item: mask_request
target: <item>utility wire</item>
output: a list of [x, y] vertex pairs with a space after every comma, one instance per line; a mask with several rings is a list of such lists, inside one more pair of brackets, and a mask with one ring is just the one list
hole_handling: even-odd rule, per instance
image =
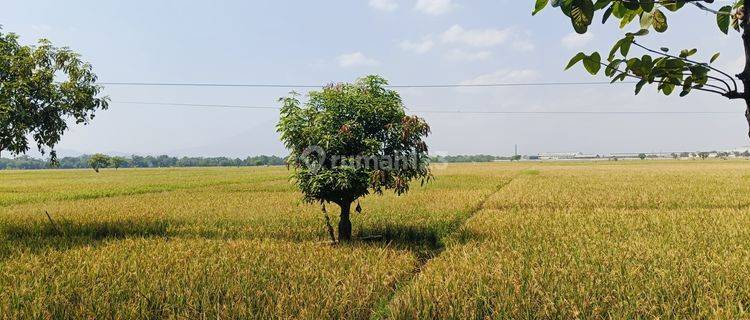
[[170, 106], [194, 107], [217, 108], [225, 108], [248, 109], [268, 109], [279, 110], [281, 107], [271, 106], [256, 106], [238, 105], [216, 104], [207, 104], [185, 103], [171, 103], [153, 102], [131, 101], [113, 101], [110, 103], [120, 104], [143, 105]]
[[[220, 83], [180, 83], [158, 82], [99, 82], [98, 84], [109, 86], [142, 86], [165, 87], [234, 87], [257, 88], [322, 88], [322, 85], [292, 84], [242, 84]], [[435, 84], [413, 85], [388, 85], [385, 87], [394, 88], [460, 88], [483, 87], [514, 87], [537, 86], [565, 86], [588, 85], [607, 85], [612, 83], [608, 81], [593, 81], [591, 82], [538, 82], [516, 83], [501, 83], [479, 84]], [[624, 81], [622, 82], [615, 82], [620, 84], [624, 83], [629, 84], [637, 83], [634, 81]]]
[[[426, 84], [404, 85], [386, 85], [383, 87], [394, 88], [467, 88], [498, 87], [518, 87], [541, 86], [574, 86], [597, 85], [624, 84], [634, 84], [638, 81], [621, 81], [617, 82], [603, 81], [587, 81], [582, 82], [529, 82], [507, 83], [496, 83], [474, 84], [469, 83], [447, 84]], [[178, 82], [98, 82], [98, 84], [106, 86], [134, 86], [167, 87], [226, 87], [231, 88], [233, 87], [246, 88], [322, 88], [326, 85], [294, 84], [244, 83], [200, 83]]]
[[[633, 114], [649, 114], [658, 115], [656, 114], [689, 115], [738, 114], [742, 112], [716, 111], [576, 111], [572, 110], [564, 111], [507, 111], [455, 110], [438, 110], [434, 109], [410, 109], [408, 110], [415, 113], [436, 114], [504, 114], [511, 115], [515, 114], [520, 115], [551, 114], [594, 114], [592, 115], [601, 114], [624, 115]], [[218, 104], [177, 103], [130, 101], [113, 101], [114, 104], [147, 105], [185, 107], [214, 108], [254, 109], [280, 110], [280, 107], [272, 106], [256, 106], [240, 105]]]

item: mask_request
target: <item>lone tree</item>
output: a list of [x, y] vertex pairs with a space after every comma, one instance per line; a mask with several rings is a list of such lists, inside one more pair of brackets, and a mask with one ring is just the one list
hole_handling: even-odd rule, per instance
[[[639, 22], [639, 31], [626, 33], [622, 39], [617, 40], [606, 56], [596, 52], [589, 54], [580, 52], [571, 59], [566, 70], [581, 61], [586, 70], [593, 75], [597, 74], [603, 65], [605, 75], [612, 78], [612, 82], [636, 79], [635, 91], [637, 95], [646, 84], [657, 86], [657, 90], [668, 96], [678, 89], [680, 96], [685, 96], [695, 90], [721, 95], [729, 99], [740, 99], [745, 101], [747, 107], [746, 118], [750, 125], [750, 29], [748, 8], [744, 6], [744, 0], [722, 1], [723, 6], [713, 5], [714, 0], [537, 0], [532, 14], [538, 13], [550, 3], [569, 17], [574, 30], [580, 34], [585, 34], [594, 20], [596, 11], [603, 11], [601, 21], [617, 20], [620, 28], [626, 27], [637, 18]], [[667, 15], [688, 8], [710, 13], [715, 17], [712, 21], [722, 33], [727, 34], [733, 29], [741, 33], [741, 40], [745, 53], [745, 67], [740, 73], [733, 76], [712, 64], [719, 58], [719, 53], [714, 53], [706, 62], [692, 57], [697, 53], [697, 49], [685, 49], [673, 54], [669, 48], [647, 46], [640, 41], [641, 37], [647, 35], [651, 29], [659, 33], [665, 32], [668, 28]], [[644, 52], [642, 56], [630, 55], [633, 45]], [[742, 83], [742, 89], [738, 88], [737, 79]]]
[[647, 155], [643, 153], [640, 153], [638, 156], [639, 159], [644, 160], [646, 159]]
[[109, 157], [105, 155], [97, 153], [91, 156], [88, 161], [89, 166], [96, 172], [99, 173], [99, 169], [101, 168], [105, 168], [109, 165], [110, 161]]
[[[404, 106], [398, 93], [385, 88], [387, 81], [379, 76], [370, 75], [359, 79], [353, 84], [345, 83], [329, 85], [318, 91], [309, 92], [309, 101], [303, 106], [295, 93], [279, 100], [283, 104], [277, 129], [290, 153], [287, 163], [295, 170], [292, 175], [307, 202], [336, 203], [341, 209], [338, 227], [339, 241], [350, 241], [352, 236], [350, 213], [352, 202], [373, 192], [381, 195], [385, 189], [391, 189], [400, 195], [408, 191], [410, 181], [417, 179], [424, 183], [431, 178], [427, 146], [423, 139], [431, 132], [428, 124], [419, 117], [406, 115]], [[361, 210], [358, 203], [357, 211]]]
[[125, 159], [121, 157], [114, 156], [109, 159], [110, 166], [111, 165], [116, 170], [123, 165], [126, 161]]
[[31, 137], [41, 153], [49, 152], [52, 164], [58, 163], [54, 148], [68, 127], [67, 119], [79, 124], [87, 124], [94, 116], [94, 112], [99, 109], [108, 109], [108, 97], [98, 97], [102, 88], [95, 84], [97, 78], [89, 64], [81, 61], [80, 56], [69, 49], [53, 47], [48, 40], [39, 40], [37, 46], [25, 46], [18, 43], [18, 36], [12, 33], [4, 34], [0, 31], [0, 152], [7, 150], [14, 154], [23, 154], [30, 149], [27, 137]]

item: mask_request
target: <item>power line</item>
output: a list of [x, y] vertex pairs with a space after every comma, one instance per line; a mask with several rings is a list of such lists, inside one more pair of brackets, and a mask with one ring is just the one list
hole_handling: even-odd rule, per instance
[[207, 104], [185, 103], [171, 103], [153, 102], [131, 101], [114, 101], [111, 103], [120, 104], [143, 105], [172, 106], [185, 107], [194, 107], [217, 108], [225, 108], [248, 109], [268, 109], [279, 110], [281, 107], [271, 106], [256, 106], [238, 105], [216, 104]]
[[[734, 115], [741, 114], [740, 112], [718, 111], [577, 111], [573, 110], [557, 111], [495, 111], [489, 110], [485, 111], [479, 110], [438, 110], [433, 107], [430, 109], [410, 109], [408, 110], [415, 113], [436, 114], [494, 114], [517, 115], [542, 115], [546, 114], [557, 115], [563, 115], [567, 114], [576, 115], [623, 115], [636, 114], [657, 115], [661, 114], [678, 115], [703, 115], [730, 114]], [[181, 103], [159, 102], [124, 101], [113, 101], [114, 104], [147, 105], [183, 107], [214, 108], [253, 109], [279, 110], [281, 108], [274, 106], [256, 106], [240, 105], [218, 104]]]
[[[109, 86], [141, 86], [164, 87], [222, 87], [261, 88], [322, 88], [322, 85], [294, 84], [243, 84], [221, 83], [182, 83], [160, 82], [99, 82], [98, 84]], [[464, 84], [444, 84], [400, 85], [388, 85], [385, 87], [394, 88], [460, 88], [483, 87], [514, 87], [537, 86], [566, 86], [589, 85], [607, 85], [612, 83], [608, 81], [593, 81], [589, 82], [537, 82], [515, 83]], [[634, 84], [634, 81], [623, 81], [618, 83]]]

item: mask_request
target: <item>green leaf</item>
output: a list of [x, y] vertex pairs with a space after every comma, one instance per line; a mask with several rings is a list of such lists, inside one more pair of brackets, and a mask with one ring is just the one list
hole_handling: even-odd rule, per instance
[[552, 6], [555, 7], [560, 7], [560, 8], [565, 15], [569, 17], [571, 16], [571, 10], [572, 2], [575, 0], [552, 0]]
[[620, 52], [623, 56], [627, 56], [633, 40], [631, 37], [626, 37], [626, 38], [621, 39], [622, 43], [620, 46]]
[[614, 57], [615, 53], [619, 50], [623, 42], [622, 38], [621, 40], [618, 40], [613, 46], [609, 53], [608, 58], [610, 60]]
[[605, 11], [602, 18], [602, 24], [606, 23], [606, 22], [613, 12], [613, 10], [614, 6], [609, 6]]
[[628, 11], [621, 3], [620, 1], [616, 2], [612, 5], [613, 10], [613, 14], [616, 18], [621, 19]]
[[585, 68], [590, 74], [595, 75], [598, 73], [601, 67], [601, 57], [599, 53], [598, 52], [594, 52], [589, 56], [582, 60]]
[[535, 7], [532, 13], [532, 15], [534, 15], [536, 14], [547, 6], [549, 0], [536, 0]]
[[662, 5], [670, 11], [674, 12], [678, 10], [684, 6], [685, 2], [684, 0], [666, 0]]
[[635, 89], [635, 95], [639, 94], [643, 87], [647, 82], [647, 81], [642, 79], [636, 84]]
[[594, 13], [594, 5], [592, 0], [574, 0], [571, 4], [571, 12], [570, 16], [574, 29], [577, 33], [582, 34], [586, 32], [588, 27], [592, 22]]
[[686, 58], [691, 56], [698, 52], [696, 48], [688, 50], [688, 49], [681, 50], [680, 55], [679, 53], [680, 58]]
[[617, 59], [613, 59], [608, 65], [605, 69], [605, 75], [609, 77], [610, 77], [614, 76], [617, 71], [619, 66], [622, 61], [623, 60]]
[[641, 29], [635, 33], [630, 34], [633, 36], [641, 36], [646, 35], [650, 32], [646, 29]]
[[693, 78], [689, 76], [684, 80], [683, 84], [683, 88], [681, 94], [680, 92], [680, 97], [683, 97], [690, 93], [690, 92], [692, 88]]
[[623, 81], [627, 76], [627, 74], [625, 73], [621, 73], [613, 78], [610, 83], [613, 83], [619, 81]]
[[669, 52], [669, 48], [665, 47], [661, 47], [660, 50], [666, 53]]
[[723, 7], [718, 10], [718, 14], [716, 14], [717, 24], [719, 28], [723, 33], [728, 34], [728, 32], [730, 21], [730, 16], [732, 8], [732, 7], [728, 5]]
[[[667, 82], [663, 83], [660, 87], [661, 87], [661, 91], [666, 95], [670, 95], [673, 91], [675, 87], [675, 85], [671, 83]], [[663, 79], [666, 81], [671, 81], [671, 80], [667, 78], [668, 79]]]
[[711, 57], [710, 62], [711, 63], [715, 62], [719, 57], [720, 55], [720, 53], [718, 52], [716, 53]]
[[646, 12], [650, 12], [653, 10], [654, 6], [654, 2], [650, 1], [644, 1], [640, 2], [640, 5], [643, 11]]
[[652, 14], [652, 23], [655, 31], [661, 33], [667, 30], [668, 26], [666, 17], [660, 10], [656, 9], [655, 9]]
[[613, 0], [597, 0], [595, 4], [594, 5], [594, 9], [596, 10], [600, 10], [610, 5], [612, 1]]
[[623, 0], [621, 1], [624, 7], [630, 10], [635, 10], [639, 9], [640, 6], [637, 0]]
[[643, 12], [640, 16], [640, 27], [643, 29], [647, 29], [651, 27], [653, 19], [651, 14], [647, 12]]
[[636, 11], [628, 10], [622, 17], [620, 23], [620, 28], [623, 28], [631, 22], [637, 16]]
[[570, 69], [570, 68], [582, 60], [587, 57], [583, 52], [580, 52], [573, 57], [572, 57], [565, 69], [566, 70]]

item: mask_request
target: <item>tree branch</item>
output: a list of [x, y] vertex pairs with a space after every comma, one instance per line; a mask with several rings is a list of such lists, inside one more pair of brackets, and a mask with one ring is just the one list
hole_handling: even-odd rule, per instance
[[[735, 90], [721, 91], [694, 86], [691, 86], [691, 89], [718, 94], [725, 97], [729, 99], [744, 99], [745, 95], [746, 94], [738, 92]], [[657, 83], [670, 84], [676, 86], [683, 86], [683, 83], [679, 83], [669, 82], [661, 80], [650, 80], [621, 70], [616, 68], [613, 68], [608, 65], [604, 63], [600, 62], [601, 65], [605, 66], [605, 68], [615, 71], [622, 75], [640, 80], [646, 81], [649, 83]], [[725, 90], [723, 88], [711, 85], [712, 87], [716, 87], [721, 90]]]
[[634, 0], [629, 1], [625, 0], [614, 0], [611, 2], [636, 2], [640, 4], [645, 3], [659, 4], [663, 5], [667, 4], [686, 3], [693, 3], [693, 4], [702, 2], [711, 3], [714, 1], [712, 0], [656, 0], [648, 1], [640, 0], [632, 1]]
[[723, 12], [712, 9], [705, 6], [698, 2], [693, 2], [692, 4], [699, 8], [699, 9], [712, 13], [716, 15], [726, 15], [731, 16], [731, 12]]
[[733, 91], [729, 84], [727, 82], [720, 78], [712, 76], [707, 75], [708, 78], [713, 80], [718, 81], [722, 83], [726, 86], [728, 91]]
[[724, 96], [728, 98], [729, 99], [744, 99], [746, 94], [735, 91], [729, 91], [731, 92], [727, 92]]
[[[726, 87], [726, 91], [733, 91], [729, 84], [722, 79], [714, 76], [706, 75], [707, 78], [716, 81], [723, 83]], [[711, 84], [706, 83], [704, 86], [708, 86], [716, 88], [721, 90], [725, 90], [725, 89], [719, 86]], [[683, 72], [682, 75], [684, 76], [688, 76], [692, 75], [691, 73], [687, 73]]]
[[738, 87], [736, 82], [733, 77], [725, 72], [715, 68], [708, 64], [697, 62], [690, 59], [680, 57], [672, 55], [662, 52], [648, 48], [640, 44], [635, 41], [632, 41], [633, 44], [649, 52], [650, 52], [667, 57], [678, 59], [691, 63], [698, 65], [703, 65], [710, 69], [723, 75], [728, 79], [732, 81], [734, 89], [729, 91], [738, 91]]

